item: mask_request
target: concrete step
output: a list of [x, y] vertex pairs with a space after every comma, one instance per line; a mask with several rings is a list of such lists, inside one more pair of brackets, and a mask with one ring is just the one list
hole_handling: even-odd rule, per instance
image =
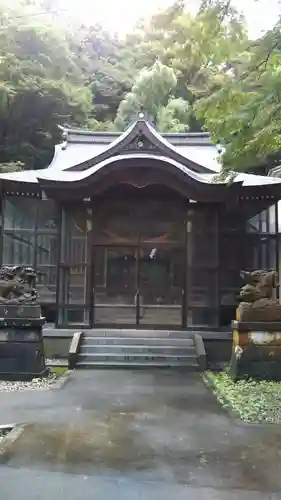
[[194, 339], [190, 333], [170, 331], [168, 330], [146, 330], [101, 329], [97, 330], [87, 331], [83, 335], [76, 367], [81, 368], [108, 367], [158, 367], [183, 367], [192, 371], [199, 369], [194, 342]]
[[163, 337], [165, 338], [157, 337], [114, 337], [105, 336], [103, 337], [91, 337], [86, 334], [83, 338], [83, 345], [91, 346], [100, 345], [126, 345], [155, 346], [167, 346], [184, 347], [193, 347], [194, 343], [193, 338], [179, 338]]
[[165, 338], [188, 339], [192, 339], [192, 332], [188, 331], [168, 330], [170, 329], [165, 330], [141, 329], [140, 328], [132, 329], [121, 328], [115, 329], [111, 328], [105, 329], [101, 329], [97, 328], [99, 329], [85, 330], [85, 338], [91, 337], [92, 338], [99, 337], [97, 338], [106, 337], [118, 337], [135, 338]]
[[120, 354], [125, 354], [127, 353], [131, 355], [134, 354], [143, 353], [159, 355], [163, 354], [168, 355], [194, 355], [194, 345], [188, 346], [184, 344], [179, 346], [171, 345], [148, 345], [144, 344], [140, 345], [139, 344], [135, 345], [118, 344], [114, 343], [115, 344], [106, 344], [102, 345], [98, 344], [85, 344], [81, 346], [80, 353], [85, 354], [93, 354], [100, 353], [109, 354], [113, 353]]
[[186, 364], [196, 362], [196, 356], [193, 354], [190, 355], [182, 354], [173, 355], [169, 354], [165, 355], [164, 353], [156, 354], [151, 354], [146, 352], [140, 353], [134, 353], [130, 352], [124, 353], [118, 353], [114, 352], [110, 353], [83, 353], [79, 354], [78, 358], [78, 362], [99, 361], [119, 361], [127, 361], [161, 361], [165, 362], [173, 361], [177, 362], [178, 361], [185, 362]]
[[156, 360], [145, 361], [125, 360], [127, 361], [121, 360], [93, 361], [78, 361], [76, 366], [78, 369], [111, 368], [115, 369], [116, 368], [136, 368], [134, 369], [143, 368], [157, 368], [155, 367], [164, 368], [180, 368], [191, 372], [196, 371], [200, 371], [198, 363], [192, 363], [186, 364], [185, 362], [168, 359], [164, 361]]

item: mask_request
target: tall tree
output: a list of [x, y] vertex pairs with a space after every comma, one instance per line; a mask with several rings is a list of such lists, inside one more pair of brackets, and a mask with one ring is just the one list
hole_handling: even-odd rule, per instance
[[93, 109], [91, 114], [96, 123], [113, 122], [115, 118], [118, 107], [125, 94], [130, 90], [133, 82], [134, 71], [127, 62], [128, 51], [125, 43], [121, 41], [115, 36], [108, 33], [99, 25], [89, 27], [81, 26], [79, 30], [84, 53], [85, 53], [90, 63], [90, 72], [89, 83], [93, 97]]
[[[120, 104], [115, 122], [117, 128], [123, 130], [137, 117], [140, 111], [144, 111], [156, 124], [157, 127], [160, 131], [188, 129], [188, 103], [181, 99], [174, 99], [173, 92], [177, 84], [177, 79], [173, 69], [168, 67], [157, 61], [156, 61], [152, 67], [142, 69], [137, 77], [130, 93], [128, 93]], [[187, 121], [185, 123], [180, 121], [182, 119]]]
[[246, 36], [243, 23], [236, 12], [232, 10], [228, 1], [204, 0], [196, 14], [189, 13], [185, 8], [185, 2], [178, 1], [147, 21], [140, 22], [138, 28], [122, 40], [106, 32], [99, 26], [88, 27], [76, 25], [56, 10], [59, 0], [16, 0], [10, 5], [7, 0], [0, 0], [0, 161], [12, 169], [13, 162], [22, 161], [28, 169], [46, 166], [52, 157], [54, 143], [60, 139], [57, 125], [66, 123], [98, 130], [111, 130], [114, 126], [122, 129], [143, 109], [154, 118], [160, 131], [200, 130], [205, 120], [204, 112], [195, 115], [196, 101], [216, 93], [230, 80], [229, 71], [238, 71], [241, 65], [236, 56], [245, 49]]
[[41, 25], [38, 19], [26, 15], [25, 7], [17, 11], [17, 15], [5, 5], [0, 4], [0, 59], [1, 63], [0, 84], [0, 156], [2, 163], [21, 160], [27, 168], [34, 168], [46, 166], [52, 157], [52, 147], [54, 142], [59, 140], [58, 124], [69, 122], [79, 125], [84, 123], [91, 110], [91, 102], [92, 98], [90, 89], [86, 88], [83, 67], [84, 63], [79, 54], [78, 47], [74, 53], [68, 38], [68, 34], [61, 31], [54, 25], [48, 24], [45, 18]]
[[224, 149], [222, 159], [223, 171], [226, 175], [230, 169], [266, 172], [273, 166], [281, 163], [281, 121], [280, 117], [281, 101], [281, 34], [279, 22], [274, 29], [268, 32], [261, 38], [251, 43], [246, 53], [240, 54], [224, 74], [224, 82], [223, 86], [213, 91], [210, 96], [201, 100], [197, 105], [197, 112], [199, 117], [204, 119], [206, 128], [212, 133], [214, 140], [222, 142]]
[[223, 68], [240, 52], [246, 47], [247, 37], [243, 19], [231, 6], [229, 2], [224, 2], [216, 0], [201, 1], [201, 6], [196, 14], [191, 14], [185, 7], [185, 2], [177, 1], [172, 6], [139, 25], [134, 44], [135, 50], [134, 55], [135, 59], [134, 63], [139, 70], [145, 66], [150, 68], [158, 58], [165, 66], [173, 69], [177, 79], [177, 84], [173, 91], [176, 98], [180, 98], [189, 103], [189, 124], [190, 130], [200, 130], [202, 126], [202, 120], [198, 120], [193, 110], [193, 106], [200, 97], [207, 95], [212, 91], [213, 81], [218, 87], [222, 80], [221, 75]]

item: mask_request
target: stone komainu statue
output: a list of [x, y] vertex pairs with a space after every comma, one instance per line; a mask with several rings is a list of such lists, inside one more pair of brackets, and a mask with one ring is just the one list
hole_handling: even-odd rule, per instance
[[0, 268], [0, 304], [15, 305], [33, 304], [37, 302], [37, 293], [34, 287], [34, 283], [36, 278], [36, 272], [32, 267], [16, 266], [4, 266]]
[[272, 271], [256, 270], [257, 271], [250, 272], [242, 271], [240, 276], [244, 279], [245, 283], [240, 292], [239, 299], [240, 303], [237, 309], [237, 319], [241, 322], [256, 322], [263, 321], [267, 322], [272, 321], [281, 321], [281, 305], [274, 297], [273, 299], [274, 291], [278, 285], [278, 275], [276, 271]]

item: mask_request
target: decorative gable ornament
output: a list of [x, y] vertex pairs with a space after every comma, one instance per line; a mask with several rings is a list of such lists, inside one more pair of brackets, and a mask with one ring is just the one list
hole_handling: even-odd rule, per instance
[[149, 152], [153, 151], [154, 154], [159, 154], [161, 153], [159, 149], [156, 145], [152, 143], [149, 139], [142, 134], [139, 134], [130, 142], [124, 147], [124, 152], [129, 151], [130, 153], [135, 152]]

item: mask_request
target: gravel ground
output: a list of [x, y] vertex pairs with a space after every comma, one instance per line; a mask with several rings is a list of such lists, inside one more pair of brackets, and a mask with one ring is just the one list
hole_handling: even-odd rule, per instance
[[9, 432], [11, 432], [12, 429], [10, 428], [6, 429], [0, 429], [0, 446], [2, 442], [5, 438]]
[[33, 390], [31, 391], [38, 390], [47, 389], [51, 388], [53, 383], [58, 380], [58, 376], [50, 376], [43, 378], [36, 378], [31, 381], [0, 381], [0, 392], [15, 392], [29, 390]]
[[[37, 390], [48, 389], [52, 386], [54, 382], [58, 380], [59, 376], [53, 374], [48, 377], [40, 378], [36, 378], [31, 381], [0, 381], [0, 392], [14, 392], [30, 390], [34, 391]], [[46, 358], [45, 361], [47, 366], [67, 366], [67, 360], [56, 359], [52, 359]], [[2, 435], [0, 429], [0, 441]]]
[[60, 359], [46, 358], [45, 361], [47, 366], [67, 366], [68, 362], [68, 360], [66, 359]]

